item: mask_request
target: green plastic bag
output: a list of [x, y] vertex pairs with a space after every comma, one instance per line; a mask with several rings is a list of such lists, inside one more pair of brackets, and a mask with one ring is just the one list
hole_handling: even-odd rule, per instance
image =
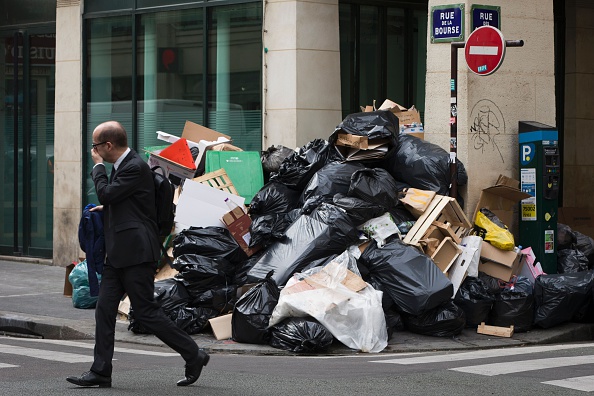
[[[73, 287], [72, 301], [74, 307], [84, 309], [95, 308], [98, 297], [90, 295], [90, 290], [88, 278], [88, 268], [86, 260], [84, 260], [76, 265], [72, 270], [68, 278]], [[99, 281], [101, 281], [101, 274], [96, 274]]]

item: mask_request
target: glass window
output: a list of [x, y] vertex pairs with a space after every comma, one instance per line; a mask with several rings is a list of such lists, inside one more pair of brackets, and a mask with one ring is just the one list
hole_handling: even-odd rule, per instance
[[235, 145], [247, 151], [261, 151], [261, 82], [262, 46], [261, 35], [262, 23], [260, 2], [212, 8], [209, 36], [208, 88], [209, 128], [231, 136]]
[[157, 139], [156, 131], [162, 131], [180, 136], [186, 120], [203, 125], [203, 96], [202, 92], [203, 64], [203, 8], [193, 10], [175, 11], [141, 15], [137, 44], [138, 149], [164, 144]]
[[[108, 120], [117, 120], [126, 128], [130, 145], [134, 147], [132, 128], [132, 17], [128, 16], [114, 17], [88, 20], [87, 29], [87, 110], [87, 130], [86, 142], [88, 147], [83, 147], [83, 152], [86, 153], [87, 167], [84, 174], [88, 175], [93, 165], [90, 153], [90, 142], [92, 142], [92, 132], [97, 125]], [[86, 179], [86, 187], [88, 203], [97, 203], [94, 185], [89, 175]]]

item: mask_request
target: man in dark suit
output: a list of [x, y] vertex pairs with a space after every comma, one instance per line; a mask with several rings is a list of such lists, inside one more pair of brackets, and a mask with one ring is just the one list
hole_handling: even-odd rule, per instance
[[[185, 359], [185, 377], [177, 382], [178, 386], [190, 385], [198, 379], [203, 367], [209, 362], [209, 355], [197, 346], [193, 339], [166, 316], [154, 298], [154, 277], [159, 256], [159, 244], [153, 176], [149, 167], [136, 152], [128, 148], [126, 131], [119, 122], [109, 121], [98, 125], [92, 136], [92, 158], [95, 164], [91, 173], [100, 203], [94, 210], [103, 210], [106, 253], [107, 257], [103, 271], [95, 315], [96, 323], [94, 361], [90, 370], [79, 377], [68, 377], [67, 381], [80, 386], [111, 387], [111, 380], [116, 318], [119, 304], [125, 293], [129, 296], [136, 320]], [[109, 181], [103, 161], [113, 163], [114, 167]]]

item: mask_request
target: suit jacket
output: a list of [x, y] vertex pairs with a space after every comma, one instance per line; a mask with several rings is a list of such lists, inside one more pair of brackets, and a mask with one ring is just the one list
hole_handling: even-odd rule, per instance
[[159, 245], [154, 184], [153, 178], [150, 168], [135, 151], [131, 150], [121, 163], [111, 181], [108, 180], [105, 166], [95, 166], [91, 173], [99, 201], [104, 207], [104, 230], [106, 251], [108, 263], [113, 267], [120, 268], [147, 262], [156, 262], [159, 257]]

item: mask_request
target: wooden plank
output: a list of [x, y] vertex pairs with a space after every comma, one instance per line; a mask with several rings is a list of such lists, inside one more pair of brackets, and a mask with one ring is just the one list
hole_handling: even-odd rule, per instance
[[514, 332], [514, 327], [512, 324], [509, 328], [503, 327], [486, 325], [483, 321], [477, 328], [477, 333], [482, 334], [503, 337], [508, 337], [508, 338], [512, 336]]
[[217, 189], [228, 192], [235, 195], [239, 195], [237, 191], [224, 169], [221, 168], [215, 171], [207, 173], [199, 177], [194, 178], [193, 180]]

